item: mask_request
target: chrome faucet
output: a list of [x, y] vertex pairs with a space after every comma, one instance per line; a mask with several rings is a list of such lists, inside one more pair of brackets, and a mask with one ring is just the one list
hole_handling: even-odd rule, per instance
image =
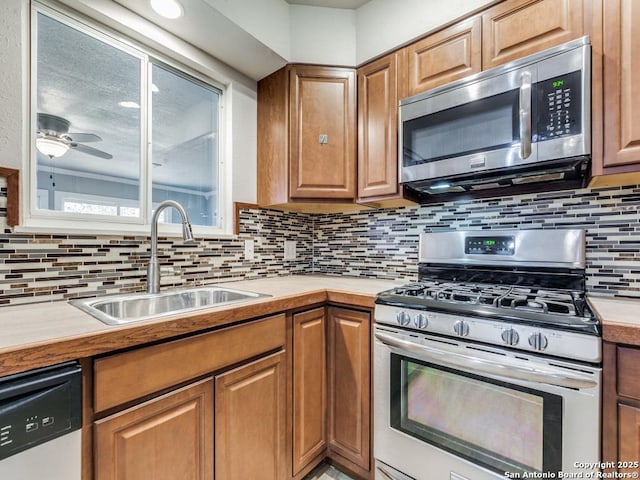
[[178, 202], [172, 200], [168, 200], [159, 204], [152, 216], [151, 227], [151, 248], [150, 257], [147, 270], [147, 293], [158, 293], [160, 288], [160, 271], [157, 253], [158, 221], [160, 213], [168, 207], [173, 207], [178, 211], [182, 219], [183, 239], [187, 242], [194, 242], [192, 228], [185, 210]]

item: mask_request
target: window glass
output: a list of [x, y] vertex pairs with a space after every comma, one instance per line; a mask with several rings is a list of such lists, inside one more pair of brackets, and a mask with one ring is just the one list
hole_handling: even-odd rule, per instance
[[[168, 199], [177, 201], [185, 207], [193, 225], [219, 226], [218, 212], [218, 115], [219, 93], [196, 81], [155, 63], [152, 67], [152, 178], [153, 182], [152, 199], [154, 204]], [[181, 223], [179, 215], [171, 213], [166, 220], [172, 223]]]
[[[36, 135], [38, 208], [98, 215], [123, 215], [117, 208], [87, 208], [54, 201], [57, 192], [97, 195], [109, 199], [116, 206], [121, 203], [134, 204], [140, 213], [141, 195], [140, 169], [141, 95], [141, 59], [39, 12], [37, 18], [37, 131]], [[44, 193], [49, 197], [47, 201], [39, 200]]]
[[[182, 69], [152, 57], [142, 48], [54, 12], [45, 7], [35, 7], [35, 76], [34, 116], [36, 125], [32, 214], [49, 219], [85, 219], [90, 216], [110, 217], [109, 222], [149, 224], [153, 210], [164, 200], [175, 200], [185, 208], [193, 225], [222, 229], [220, 188], [219, 121], [221, 91]], [[181, 223], [178, 213], [168, 208], [160, 217], [161, 223]]]

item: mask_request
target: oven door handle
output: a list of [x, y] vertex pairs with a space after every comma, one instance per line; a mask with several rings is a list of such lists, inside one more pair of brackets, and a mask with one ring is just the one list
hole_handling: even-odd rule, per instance
[[516, 379], [531, 382], [580, 389], [597, 387], [596, 381], [563, 372], [534, 368], [522, 365], [518, 362], [508, 357], [504, 357], [505, 364], [451, 352], [446, 352], [376, 331], [375, 337], [385, 345], [413, 353], [424, 359], [443, 366], [461, 369], [471, 373], [492, 375], [506, 379]]

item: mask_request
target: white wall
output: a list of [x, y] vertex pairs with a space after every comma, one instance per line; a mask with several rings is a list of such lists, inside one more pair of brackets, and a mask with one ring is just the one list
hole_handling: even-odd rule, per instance
[[290, 58], [290, 44], [289, 25], [290, 21], [289, 10], [289, 4], [282, 0], [203, 0], [208, 4], [256, 38], [284, 58]]
[[290, 30], [291, 46], [290, 63], [309, 63], [344, 66], [356, 66], [356, 14], [355, 10], [292, 5], [290, 9]]
[[26, 108], [27, 102], [23, 86], [28, 83], [26, 62], [23, 62], [23, 51], [26, 55], [26, 48], [27, 39], [25, 26], [28, 20], [28, 2], [21, 0], [6, 0], [0, 3], [0, 132], [0, 166], [15, 168], [21, 168], [24, 155], [25, 134], [28, 127], [28, 121], [23, 112]]
[[492, 3], [496, 3], [496, 0], [372, 0], [356, 10], [356, 37], [357, 64], [363, 63], [370, 59], [395, 48], [470, 12]]

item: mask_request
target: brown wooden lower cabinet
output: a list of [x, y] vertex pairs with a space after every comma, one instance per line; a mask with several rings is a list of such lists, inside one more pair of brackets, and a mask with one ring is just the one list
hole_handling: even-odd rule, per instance
[[329, 399], [328, 434], [330, 451], [343, 457], [368, 472], [370, 467], [370, 314], [365, 312], [330, 306], [328, 310], [328, 393]]
[[293, 317], [293, 474], [295, 475], [326, 450], [326, 405], [327, 401], [326, 386], [326, 329], [325, 308], [322, 307], [296, 314]]
[[[371, 478], [371, 371], [370, 312], [335, 306], [322, 306], [287, 316], [283, 314], [215, 332], [133, 350], [94, 360], [94, 382], [92, 412], [97, 412], [94, 427], [94, 480], [226, 480], [245, 479], [278, 480], [299, 479], [326, 457], [362, 478]], [[183, 369], [183, 379], [172, 369], [169, 376], [163, 365], [175, 366], [170, 358], [191, 361]], [[108, 387], [119, 380], [112, 369], [124, 377], [123, 384], [135, 386], [129, 389], [118, 385], [116, 396]], [[223, 352], [225, 342], [242, 353]], [[242, 355], [242, 360], [227, 364], [234, 355]], [[291, 333], [287, 347], [285, 318]], [[153, 360], [165, 359], [153, 369]], [[240, 346], [242, 337], [252, 345]], [[139, 386], [134, 383], [134, 377], [141, 378]]]
[[614, 467], [605, 469], [606, 472], [634, 473], [639, 471], [638, 464], [640, 460], [640, 348], [604, 342], [603, 377], [603, 462]]
[[144, 479], [165, 480], [213, 480], [213, 379], [205, 379], [108, 417], [95, 423], [95, 480], [135, 480]]
[[280, 352], [215, 377], [215, 480], [255, 479], [268, 480], [281, 480], [286, 478], [285, 467], [286, 364], [284, 352]]

